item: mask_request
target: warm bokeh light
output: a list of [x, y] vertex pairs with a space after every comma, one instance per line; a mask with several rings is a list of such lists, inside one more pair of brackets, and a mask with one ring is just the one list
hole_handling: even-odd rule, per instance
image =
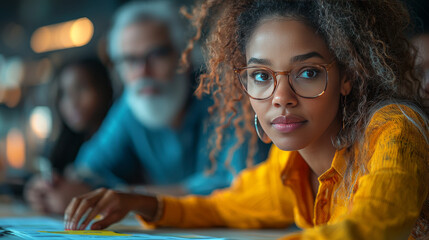
[[0, 87], [0, 104], [4, 104], [10, 108], [13, 108], [17, 106], [21, 99], [22, 95], [21, 89], [19, 87], [17, 88], [11, 88], [5, 89]]
[[39, 106], [34, 108], [31, 114], [30, 119], [30, 124], [31, 128], [37, 137], [44, 139], [48, 137], [52, 129], [52, 119], [51, 112], [49, 108], [44, 106]]
[[3, 178], [4, 174], [1, 173], [7, 168], [6, 153], [6, 149], [5, 151], [6, 145], [6, 139], [1, 139], [0, 142], [0, 182]]
[[70, 37], [72, 41], [75, 46], [82, 46], [86, 44], [91, 40], [93, 33], [93, 25], [91, 21], [89, 19], [85, 18], [81, 18], [81, 19], [76, 20], [71, 27], [70, 33]]
[[17, 129], [11, 129], [8, 133], [6, 139], [6, 153], [7, 161], [10, 166], [14, 168], [21, 168], [24, 166], [25, 162], [25, 145], [24, 138], [22, 132]]
[[[17, 87], [18, 88], [14, 88], [6, 90], [6, 96], [4, 100], [4, 102], [9, 108], [13, 108], [17, 106], [21, 99], [22, 95], [22, 93], [21, 88]], [[0, 99], [0, 103], [2, 103], [2, 99]]]
[[55, 42], [52, 36], [51, 29], [47, 27], [41, 27], [34, 32], [31, 38], [31, 46], [33, 50], [34, 51], [39, 53], [40, 52], [44, 52], [49, 50], [51, 42]]
[[33, 33], [31, 40], [31, 46], [33, 50], [38, 53], [56, 50], [83, 46], [87, 44], [92, 38], [94, 31], [93, 23], [89, 19], [85, 17], [79, 19], [61, 23], [52, 25], [45, 26], [38, 29]]
[[7, 59], [0, 55], [0, 104], [5, 104], [11, 108], [16, 107], [19, 103], [21, 99], [22, 95], [21, 89], [21, 85], [23, 81], [25, 73], [25, 64], [22, 59], [18, 57], [14, 57]]

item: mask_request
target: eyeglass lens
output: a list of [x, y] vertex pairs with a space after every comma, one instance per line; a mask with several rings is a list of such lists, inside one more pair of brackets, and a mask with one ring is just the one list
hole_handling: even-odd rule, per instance
[[[326, 89], [327, 75], [326, 69], [322, 66], [316, 65], [305, 65], [303, 66], [296, 66], [288, 74], [290, 85], [295, 93], [303, 97], [315, 97], [322, 93]], [[282, 73], [277, 73], [267, 68], [248, 67], [242, 70], [239, 74], [239, 78], [246, 91], [251, 97], [263, 99], [268, 98], [274, 93], [278, 75], [287, 75]]]

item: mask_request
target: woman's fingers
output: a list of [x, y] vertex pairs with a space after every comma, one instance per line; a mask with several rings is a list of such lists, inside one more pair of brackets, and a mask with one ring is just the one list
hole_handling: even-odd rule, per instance
[[71, 220], [74, 215], [74, 213], [79, 206], [81, 199], [78, 197], [74, 197], [66, 209], [64, 217], [65, 224], [65, 228], [66, 230], [70, 230], [71, 228]]
[[87, 212], [89, 208], [93, 208], [102, 197], [103, 197], [106, 190], [102, 188], [84, 195], [80, 197], [77, 197], [73, 198], [71, 202], [66, 209], [65, 216], [65, 227], [66, 229], [75, 230], [82, 216]]
[[91, 226], [91, 230], [98, 230], [106, 228], [112, 224], [117, 222], [121, 220], [121, 219], [125, 217], [126, 213], [118, 211], [119, 212], [114, 212], [108, 215], [101, 220], [96, 222]]
[[69, 229], [69, 224], [71, 217], [79, 205], [80, 200], [81, 199], [77, 197], [73, 197], [71, 201], [66, 208], [64, 216], [65, 228], [66, 230]]
[[97, 203], [97, 199], [83, 199], [80, 203], [75, 212], [74, 213], [73, 217], [71, 217], [71, 224], [70, 229], [73, 230], [77, 230], [78, 225], [81, 219], [88, 210], [94, 207]]
[[116, 192], [112, 190], [101, 189], [73, 199], [66, 210], [65, 221], [65, 229], [74, 230], [78, 229], [81, 230], [85, 229], [98, 214], [103, 214], [104, 218], [91, 226], [91, 229], [103, 229], [125, 217], [127, 213], [135, 208], [140, 209], [136, 207], [140, 201], [141, 196], [130, 194]]
[[112, 201], [112, 196], [114, 192], [111, 190], [107, 190], [104, 194], [104, 195], [98, 202], [89, 212], [86, 218], [81, 224], [79, 228], [79, 230], [84, 230], [87, 226], [96, 216], [102, 212], [105, 212], [106, 217], [108, 216], [109, 212], [109, 205]]

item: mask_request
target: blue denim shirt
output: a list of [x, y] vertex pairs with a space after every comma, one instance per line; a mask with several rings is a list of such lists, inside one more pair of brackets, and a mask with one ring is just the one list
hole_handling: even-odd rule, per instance
[[[191, 99], [181, 127], [177, 129], [166, 128], [158, 129], [148, 129], [137, 121], [127, 104], [123, 95], [112, 107], [98, 132], [87, 142], [81, 148], [75, 162], [75, 168], [82, 173], [82, 180], [95, 187], [117, 187], [129, 184], [153, 184], [158, 185], [183, 184], [189, 193], [206, 195], [216, 189], [228, 187], [234, 177], [232, 172], [223, 165], [228, 155], [228, 151], [236, 142], [233, 129], [229, 129], [226, 135], [232, 136], [225, 141], [221, 151], [217, 156], [217, 164], [216, 171], [208, 176], [206, 172], [211, 166], [209, 155], [209, 139], [215, 127], [213, 124], [209, 124], [209, 117], [208, 108], [212, 102], [208, 99], [199, 100], [194, 97]], [[246, 158], [248, 145], [246, 141], [233, 155], [231, 166], [237, 172], [246, 167]], [[267, 159], [269, 146], [259, 141], [258, 152], [253, 160], [255, 164]]]

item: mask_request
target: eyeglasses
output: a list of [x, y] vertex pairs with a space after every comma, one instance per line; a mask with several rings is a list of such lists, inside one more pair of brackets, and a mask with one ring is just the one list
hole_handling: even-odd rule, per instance
[[278, 81], [277, 76], [284, 75], [288, 77], [288, 82], [294, 93], [303, 98], [315, 98], [323, 95], [326, 90], [328, 81], [328, 70], [332, 67], [335, 60], [334, 60], [327, 64], [319, 64], [305, 63], [293, 66], [293, 68], [289, 71], [284, 71], [276, 72], [266, 67], [260, 67], [256, 66], [239, 68], [235, 68], [234, 70], [245, 92], [252, 98], [256, 100], [262, 100], [270, 98], [274, 93], [278, 85]]
[[123, 56], [115, 60], [116, 64], [118, 64], [126, 67], [129, 69], [134, 69], [144, 64], [148, 64], [152, 66], [157, 64], [166, 59], [166, 57], [170, 56], [173, 51], [174, 51], [172, 47], [168, 46], [161, 46], [153, 49], [146, 53], [145, 55], [141, 56], [135, 56], [131, 55], [127, 56]]

